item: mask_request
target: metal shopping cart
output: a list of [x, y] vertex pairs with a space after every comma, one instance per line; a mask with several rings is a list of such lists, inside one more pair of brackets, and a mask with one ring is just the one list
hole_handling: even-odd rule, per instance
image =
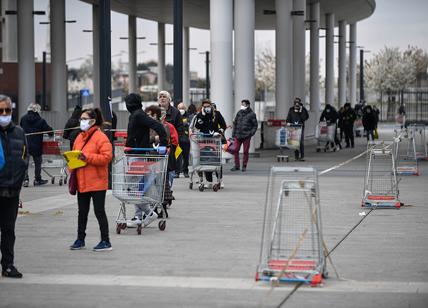
[[322, 149], [324, 152], [331, 151], [336, 151], [336, 146], [334, 145], [335, 141], [336, 129], [336, 124], [334, 123], [330, 123], [323, 121], [325, 122], [319, 122], [316, 127], [315, 133], [315, 137], [317, 140], [317, 146], [316, 151], [320, 153]]
[[405, 128], [400, 131], [396, 131], [395, 142], [394, 147], [395, 147], [394, 151], [396, 171], [397, 175], [419, 175], [418, 161], [416, 153], [416, 145], [414, 135], [414, 130], [407, 128]]
[[216, 173], [217, 182], [213, 184], [212, 189], [216, 192], [221, 188], [222, 176], [222, 151], [221, 136], [216, 136], [209, 134], [209, 135], [201, 133], [190, 134], [191, 154], [191, 160], [192, 170], [190, 173], [189, 189], [193, 189], [194, 179], [195, 175], [199, 177], [199, 191], [203, 192], [205, 188], [204, 177], [205, 173], [209, 172]]
[[408, 126], [408, 129], [412, 131], [415, 145], [416, 159], [419, 160], [427, 160], [428, 158], [428, 151], [427, 147], [425, 129], [425, 125], [423, 124], [412, 124]]
[[299, 168], [285, 167], [271, 167], [266, 197], [260, 259], [256, 274], [256, 281], [283, 282], [301, 282], [313, 285], [319, 285], [322, 281], [322, 277], [327, 275], [323, 246], [318, 180], [318, 174], [316, 169], [308, 167]]
[[[112, 189], [112, 195], [120, 201], [120, 209], [116, 221], [116, 231], [118, 235], [123, 230], [127, 228], [127, 223], [126, 204], [136, 204], [149, 203], [152, 210], [157, 210], [159, 214], [164, 212], [162, 204], [164, 195], [168, 158], [168, 154], [158, 154], [152, 151], [148, 153], [148, 149], [131, 149], [133, 150], [144, 151], [148, 154], [125, 154], [113, 164]], [[166, 219], [160, 219], [158, 225], [159, 230], [163, 231], [166, 227]], [[137, 233], [141, 234], [143, 223], [137, 226]]]
[[379, 141], [368, 145], [367, 158], [367, 163], [362, 202], [361, 206], [367, 208], [395, 208], [399, 209], [401, 205], [399, 198], [398, 182], [397, 182], [393, 142]]
[[120, 159], [124, 154], [124, 149], [126, 142], [127, 135], [127, 131], [115, 131], [114, 134], [115, 139], [114, 144], [114, 153], [115, 159], [116, 161]]
[[61, 135], [56, 133], [51, 137], [46, 134], [43, 137], [42, 150], [43, 158], [41, 167], [43, 172], [51, 179], [51, 183], [54, 184], [56, 179], [58, 179], [58, 184], [61, 186], [67, 183], [68, 176], [67, 171], [67, 167], [66, 163], [63, 158], [63, 153], [68, 150], [68, 144], [65, 143]]
[[278, 146], [281, 152], [277, 156], [277, 161], [284, 161], [284, 158], [288, 163], [289, 159], [289, 156], [285, 154], [285, 151], [290, 149], [295, 150], [300, 148], [300, 142], [301, 138], [302, 126], [300, 125], [287, 125], [277, 130], [276, 135], [276, 146]]

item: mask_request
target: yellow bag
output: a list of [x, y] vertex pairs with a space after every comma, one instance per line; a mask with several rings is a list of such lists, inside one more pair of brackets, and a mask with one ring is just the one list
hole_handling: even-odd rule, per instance
[[377, 127], [374, 131], [374, 136], [373, 134], [374, 139], [378, 139], [379, 137], [377, 129]]
[[63, 156], [67, 164], [69, 169], [71, 170], [83, 167], [87, 165], [87, 163], [86, 162], [79, 159], [78, 158], [82, 151], [76, 150], [72, 151], [67, 151], [63, 153]]

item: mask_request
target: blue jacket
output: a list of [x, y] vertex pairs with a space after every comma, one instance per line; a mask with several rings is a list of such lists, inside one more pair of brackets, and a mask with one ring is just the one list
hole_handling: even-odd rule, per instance
[[[50, 132], [49, 135], [53, 136], [53, 130], [41, 116], [37, 113], [32, 111], [28, 111], [28, 113], [21, 118], [20, 125], [23, 129], [26, 134], [32, 133], [45, 132]], [[37, 134], [33, 135], [27, 136], [28, 147], [28, 151], [30, 155], [34, 156], [38, 156], [42, 155], [43, 134]]]

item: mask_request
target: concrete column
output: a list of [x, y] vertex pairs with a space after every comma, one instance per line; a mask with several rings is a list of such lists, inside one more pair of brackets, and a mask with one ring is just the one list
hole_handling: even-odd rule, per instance
[[326, 15], [326, 41], [325, 39], [326, 47], [326, 67], [325, 88], [325, 102], [333, 105], [334, 101], [334, 21], [334, 14], [330, 13]]
[[17, 0], [1, 0], [2, 4], [2, 11], [0, 14], [4, 18], [4, 22], [2, 26], [2, 61], [6, 63], [7, 62], [17, 62], [17, 45], [17, 21], [16, 16], [10, 15], [5, 15], [5, 11], [8, 10], [17, 11]]
[[293, 101], [293, 27], [293, 23], [291, 15], [291, 11], [293, 10], [293, 0], [275, 0], [276, 18], [276, 89], [275, 93], [276, 107], [275, 105], [276, 118], [281, 119], [285, 119]]
[[356, 59], [356, 42], [357, 38], [356, 31], [356, 23], [352, 23], [354, 24], [350, 24], [349, 31], [350, 35], [349, 58], [350, 56], [349, 63], [349, 101], [353, 107], [355, 105], [357, 101], [356, 92], [356, 64], [357, 66]]
[[166, 90], [165, 69], [165, 24], [163, 23], [158, 23], [158, 46], [157, 44], [158, 50], [158, 90], [160, 91], [162, 90]]
[[18, 103], [19, 118], [26, 113], [26, 106], [30, 103], [35, 101], [35, 89], [36, 85], [35, 80], [34, 42], [34, 28], [33, 9], [34, 7], [33, 0], [18, 0], [17, 4], [18, 18], [18, 75], [19, 73], [18, 82], [18, 97], [19, 105]]
[[187, 106], [190, 102], [190, 66], [189, 59], [190, 47], [189, 43], [190, 39], [189, 32], [189, 27], [184, 27], [183, 30], [183, 101]]
[[305, 76], [306, 72], [305, 65], [305, 36], [306, 30], [305, 26], [306, 6], [306, 0], [293, 0], [293, 11], [298, 12], [303, 12], [303, 15], [294, 15], [293, 18], [293, 76], [294, 82], [293, 97], [297, 97], [301, 98], [304, 103], [305, 99]]
[[320, 4], [319, 2], [315, 2], [310, 4], [310, 18], [312, 21], [310, 25], [310, 110], [314, 112], [320, 112], [319, 85], [319, 36]]
[[137, 87], [137, 58], [136, 29], [136, 17], [129, 14], [128, 19], [128, 63], [129, 85], [129, 93], [133, 93], [138, 92]]
[[233, 14], [233, 0], [216, 0], [210, 2], [211, 55], [211, 65], [212, 69], [211, 82], [211, 97], [213, 102], [216, 103], [218, 108], [222, 113], [227, 124], [231, 124], [234, 114], [233, 91], [233, 80], [232, 76], [233, 72], [232, 59], [233, 59], [232, 48]]
[[65, 0], [50, 0], [50, 17], [51, 23], [50, 32], [52, 76], [51, 89], [51, 110], [56, 112], [58, 118], [60, 116], [59, 122], [66, 121], [67, 99], [67, 80], [66, 57], [66, 40], [65, 17]]
[[99, 40], [99, 20], [98, 5], [93, 4], [92, 7], [92, 24], [93, 30], [92, 34], [93, 48], [93, 89], [94, 99], [93, 103], [94, 107], [100, 108], [100, 63]]
[[[234, 52], [235, 75], [235, 114], [239, 111], [242, 99], [248, 99], [251, 103], [252, 108], [254, 109], [255, 93], [255, 74], [254, 61], [255, 57], [254, 53], [255, 45], [254, 33], [255, 25], [255, 0], [234, 0], [234, 27], [235, 31], [234, 38], [235, 54]], [[252, 154], [255, 150], [254, 139], [253, 137], [250, 146], [250, 151]]]
[[339, 53], [338, 84], [338, 106], [339, 108], [346, 103], [346, 22], [342, 19], [339, 23], [339, 50], [338, 55]]

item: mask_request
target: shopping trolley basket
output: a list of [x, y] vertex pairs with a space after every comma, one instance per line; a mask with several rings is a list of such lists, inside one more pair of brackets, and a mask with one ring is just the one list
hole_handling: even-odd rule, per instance
[[323, 250], [321, 218], [317, 172], [314, 168], [306, 167], [302, 168], [282, 167], [271, 167], [266, 197], [260, 259], [256, 274], [256, 280], [275, 282], [301, 282], [314, 285], [318, 285], [322, 280], [322, 276], [326, 276], [326, 265]]
[[414, 135], [415, 132], [411, 129], [405, 128], [399, 132], [396, 132], [395, 142], [394, 147], [394, 151], [396, 171], [397, 175], [419, 175], [419, 171], [418, 162], [416, 151], [416, 145]]
[[394, 146], [393, 142], [379, 141], [368, 145], [367, 158], [367, 162], [363, 194], [362, 202], [361, 206], [367, 208], [395, 208], [399, 209], [401, 205], [399, 198], [398, 181], [397, 183], [394, 153]]
[[[118, 234], [127, 227], [126, 204], [138, 204], [149, 203], [152, 210], [156, 210], [160, 213], [164, 213], [162, 204], [164, 195], [168, 158], [168, 154], [158, 154], [151, 149], [148, 154], [149, 149], [138, 149], [140, 151], [146, 151], [146, 154], [126, 154], [116, 161], [113, 166], [112, 189], [112, 195], [120, 201], [120, 209], [116, 221], [116, 230]], [[162, 218], [157, 225], [162, 232], [166, 226], [166, 221]], [[137, 233], [141, 234], [142, 228], [142, 224], [137, 225]]]
[[221, 188], [222, 176], [222, 150], [221, 137], [220, 135], [216, 136], [211, 134], [196, 133], [190, 135], [191, 151], [191, 160], [192, 170], [190, 173], [189, 189], [193, 189], [194, 178], [196, 174], [199, 178], [199, 191], [204, 191], [205, 187], [204, 178], [204, 174], [208, 172], [216, 173], [217, 177], [217, 182], [212, 187], [213, 191], [217, 191]]
[[43, 136], [42, 149], [42, 163], [41, 168], [44, 173], [51, 179], [51, 183], [54, 184], [56, 179], [58, 179], [58, 183], [60, 186], [67, 183], [68, 176], [67, 172], [66, 163], [63, 158], [63, 153], [68, 150], [68, 144], [66, 144], [60, 134], [55, 134], [51, 137], [46, 134]]
[[[336, 147], [334, 145], [330, 148], [330, 144], [335, 142], [336, 129], [336, 125], [335, 123], [329, 124], [330, 123], [323, 121], [325, 122], [320, 122], [316, 125], [315, 136], [316, 140], [317, 138], [317, 147], [316, 151], [319, 152], [322, 150], [326, 152], [329, 150], [336, 151]], [[323, 145], [321, 144], [324, 143]]]
[[287, 125], [278, 129], [276, 133], [276, 146], [280, 148], [280, 152], [277, 156], [278, 161], [286, 159], [287, 163], [289, 160], [288, 155], [285, 155], [285, 150], [288, 149], [295, 150], [300, 148], [300, 144], [302, 129], [302, 125]]
[[114, 152], [115, 160], [117, 160], [121, 158], [124, 154], [124, 149], [126, 142], [127, 136], [127, 132], [125, 131], [115, 131], [114, 134], [115, 139], [114, 144]]
[[416, 159], [419, 160], [424, 160], [428, 159], [428, 152], [426, 138], [425, 129], [425, 125], [423, 124], [412, 124], [408, 126], [408, 129], [412, 131], [415, 144]]

